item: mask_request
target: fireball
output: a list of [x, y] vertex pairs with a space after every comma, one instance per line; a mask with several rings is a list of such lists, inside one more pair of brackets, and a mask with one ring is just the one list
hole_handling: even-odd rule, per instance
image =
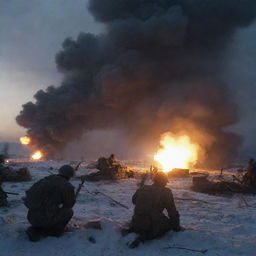
[[186, 169], [191, 167], [197, 162], [199, 146], [197, 144], [193, 144], [188, 136], [186, 135], [176, 137], [169, 133], [167, 133], [162, 136], [160, 143], [161, 146], [157, 153], [154, 155], [154, 159], [159, 163], [162, 168], [164, 172], [168, 172], [175, 168], [179, 168]]
[[38, 150], [39, 151], [37, 151], [30, 157], [34, 160], [40, 160], [43, 156], [42, 152]]
[[19, 138], [21, 139], [20, 140], [21, 144], [25, 145], [29, 145], [31, 141], [31, 138], [28, 136], [23, 136]]

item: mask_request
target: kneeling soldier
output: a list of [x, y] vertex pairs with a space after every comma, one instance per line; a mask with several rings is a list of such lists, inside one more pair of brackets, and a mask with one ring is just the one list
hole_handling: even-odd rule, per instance
[[[159, 237], [163, 235], [167, 232], [171, 230], [180, 231], [180, 227], [179, 214], [176, 209], [175, 204], [172, 193], [170, 189], [165, 187], [168, 182], [167, 174], [160, 172], [155, 175], [154, 179], [154, 183], [151, 185], [145, 185], [138, 189], [134, 195], [132, 200], [135, 205], [134, 214], [131, 222], [130, 231], [139, 234], [139, 235], [133, 242], [130, 246], [130, 248], [134, 248], [138, 246], [142, 242], [153, 239]], [[168, 218], [163, 212], [164, 209], [166, 209], [168, 213]]]
[[29, 209], [27, 217], [31, 225], [26, 231], [28, 236], [31, 241], [38, 241], [43, 236], [54, 236], [58, 237], [63, 233], [67, 224], [72, 217], [73, 216], [73, 212], [72, 208], [75, 203], [75, 194], [74, 187], [70, 184], [69, 180], [74, 176], [74, 169], [68, 165], [63, 165], [59, 170], [59, 175], [51, 175], [42, 179], [34, 184], [26, 193], [26, 197], [24, 200], [25, 206]]

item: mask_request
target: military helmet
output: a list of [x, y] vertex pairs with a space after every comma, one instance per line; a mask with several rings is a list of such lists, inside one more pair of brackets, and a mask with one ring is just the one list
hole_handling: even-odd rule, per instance
[[167, 182], [168, 184], [168, 179], [167, 175], [163, 172], [157, 172], [154, 177], [153, 179], [154, 183], [161, 185], [166, 185]]
[[73, 167], [69, 165], [63, 165], [58, 171], [59, 174], [67, 178], [68, 178], [68, 179], [73, 177], [75, 173], [75, 171]]

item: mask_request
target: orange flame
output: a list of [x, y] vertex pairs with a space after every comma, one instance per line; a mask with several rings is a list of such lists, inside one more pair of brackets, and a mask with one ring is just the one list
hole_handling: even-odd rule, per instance
[[29, 145], [31, 141], [31, 138], [28, 136], [23, 136], [19, 138], [21, 139], [20, 140], [21, 144], [25, 145]]
[[43, 156], [42, 152], [38, 150], [39, 151], [37, 151], [30, 157], [34, 160], [40, 160]]
[[163, 169], [164, 172], [168, 172], [175, 168], [182, 168], [184, 169], [189, 168], [197, 162], [198, 158], [198, 154], [199, 146], [196, 144], [192, 144], [190, 138], [186, 135], [175, 137], [170, 133], [164, 133], [160, 142], [161, 147], [158, 151], [154, 156], [154, 160], [158, 161]]

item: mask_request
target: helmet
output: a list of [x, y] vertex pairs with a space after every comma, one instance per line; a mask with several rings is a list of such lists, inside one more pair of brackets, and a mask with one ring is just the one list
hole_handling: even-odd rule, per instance
[[154, 177], [153, 179], [154, 183], [156, 183], [158, 185], [164, 185], [165, 187], [166, 183], [168, 183], [168, 179], [167, 175], [163, 172], [157, 172]]
[[63, 165], [58, 171], [59, 174], [69, 179], [73, 177], [75, 173], [75, 172], [74, 168], [69, 165]]

